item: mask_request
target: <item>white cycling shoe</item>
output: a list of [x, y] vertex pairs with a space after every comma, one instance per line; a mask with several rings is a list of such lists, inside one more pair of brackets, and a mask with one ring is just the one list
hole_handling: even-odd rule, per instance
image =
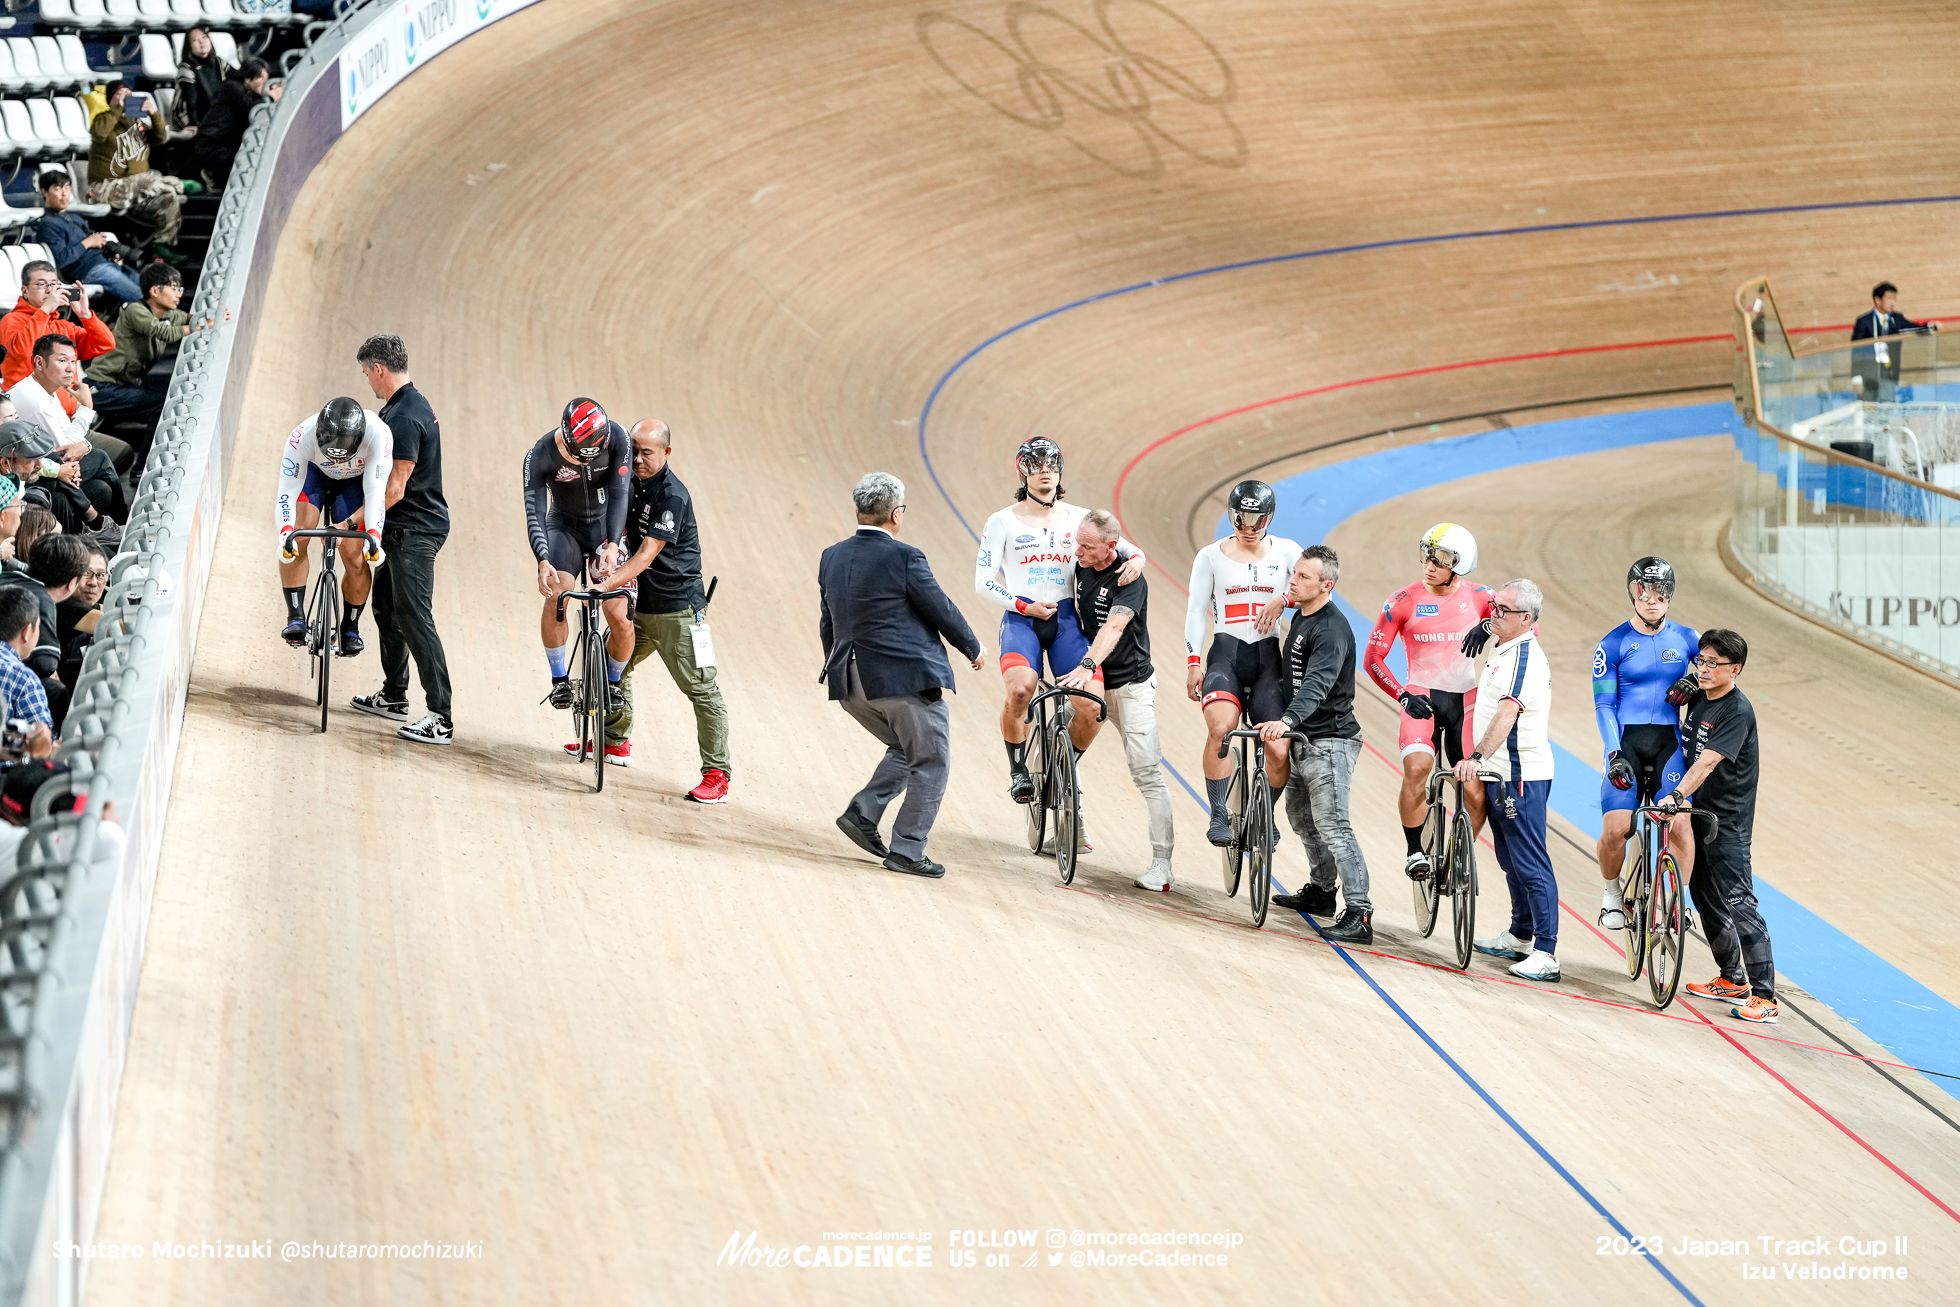
[[1560, 965], [1555, 955], [1539, 950], [1533, 950], [1528, 957], [1508, 969], [1511, 975], [1527, 980], [1546, 983], [1558, 983], [1561, 978]]
[[1154, 892], [1168, 892], [1173, 884], [1173, 875], [1171, 865], [1167, 860], [1155, 860], [1144, 874], [1135, 879], [1134, 883], [1137, 887]]

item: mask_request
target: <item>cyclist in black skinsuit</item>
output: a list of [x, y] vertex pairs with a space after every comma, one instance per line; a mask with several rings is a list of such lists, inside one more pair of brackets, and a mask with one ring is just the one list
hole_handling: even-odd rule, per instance
[[[538, 563], [540, 593], [545, 597], [540, 629], [553, 683], [547, 700], [557, 709], [571, 708], [573, 700], [567, 665], [567, 623], [556, 616], [556, 595], [578, 587], [582, 567], [595, 587], [622, 565], [625, 522], [630, 499], [628, 479], [632, 446], [626, 430], [610, 419], [596, 402], [581, 396], [566, 404], [558, 429], [539, 438], [523, 461], [527, 534]], [[620, 597], [602, 605], [609, 630], [607, 712], [621, 711], [620, 677], [634, 646], [634, 630], [628, 613], [629, 597]]]

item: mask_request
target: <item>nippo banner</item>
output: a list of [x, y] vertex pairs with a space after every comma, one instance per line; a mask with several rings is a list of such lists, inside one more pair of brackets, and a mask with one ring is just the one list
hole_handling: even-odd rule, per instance
[[341, 126], [343, 131], [406, 76], [450, 46], [502, 18], [529, 6], [537, 0], [399, 0], [386, 8], [346, 45], [340, 56]]
[[1759, 577], [1852, 625], [1949, 666], [1960, 663], [1960, 524], [1867, 524], [1845, 523], [1779, 527], [1763, 531], [1755, 569]]

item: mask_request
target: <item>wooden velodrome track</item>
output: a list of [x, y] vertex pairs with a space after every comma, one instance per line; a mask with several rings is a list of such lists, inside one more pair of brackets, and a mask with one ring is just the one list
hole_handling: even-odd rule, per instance
[[[455, 1262], [97, 1261], [99, 1304], [869, 1302], [1949, 1301], [1960, 1266], [1960, 1136], [1954, 1102], [1908, 1071], [1894, 1084], [1842, 1051], [1884, 1052], [1802, 994], [1772, 1040], [1681, 1004], [1656, 1017], [1594, 933], [1591, 856], [1555, 840], [1568, 915], [1557, 991], [1434, 969], [1445, 942], [1412, 937], [1386, 765], [1365, 753], [1353, 800], [1378, 900], [1377, 949], [1344, 956], [1285, 913], [1256, 934], [1220, 892], [1195, 805], [1178, 791], [1178, 893], [1144, 895], [1142, 810], [1109, 743], [1085, 761], [1094, 851], [1070, 892], [1024, 850], [996, 742], [997, 676], [960, 672], [954, 782], [931, 848], [952, 870], [939, 884], [883, 873], [830, 827], [875, 752], [817, 686], [816, 555], [851, 527], [847, 489], [871, 467], [907, 480], [908, 529], [994, 651], [992, 614], [971, 595], [968, 531], [1009, 498], [1012, 447], [1036, 430], [1065, 443], [1071, 500], [1106, 505], [1138, 452], [1187, 423], [1271, 397], [1446, 364], [1665, 341], [1355, 385], [1219, 423], [1135, 463], [1120, 507], [1151, 555], [1165, 754], [1192, 776], [1202, 727], [1179, 691], [1180, 581], [1234, 475], [1309, 467], [1344, 437], [1723, 397], [1730, 288], [1767, 271], [1800, 321], [1845, 323], [1884, 274], [1922, 315], [1960, 306], [1953, 207], [1853, 208], [1558, 230], [1557, 223], [1943, 194], [1955, 172], [1949, 7], [1780, 5], [1116, 3], [1091, 5], [558, 1], [529, 10], [448, 53], [371, 110], [308, 183], [279, 254], [209, 595], [99, 1238], [481, 1242], [481, 1256]], [[1483, 579], [1542, 577], [1563, 744], [1596, 756], [1583, 669], [1633, 555], [1660, 547], [1683, 572], [1682, 617], [1746, 631], [1766, 757], [1757, 864], [1783, 889], [1949, 998], [1960, 999], [1941, 846], [1953, 829], [1960, 697], [1752, 598], [1719, 562], [1731, 456], [1718, 440], [1541, 465], [1392, 500], [1342, 528], [1343, 592], [1365, 610], [1411, 576], [1414, 532], [1448, 516], [1484, 541]], [[595, 800], [558, 750], [566, 727], [547, 707], [516, 482], [521, 452], [574, 392], [674, 424], [675, 466], [699, 505], [737, 755], [731, 804], [691, 807], [692, 725], [656, 669], [643, 674], [636, 763]], [[354, 345], [399, 330], [442, 421], [454, 532], [442, 557], [439, 616], [456, 678], [457, 747], [420, 752], [348, 710], [315, 736], [303, 663], [281, 645], [268, 514], [275, 445], [296, 418], [359, 386]], [[1236, 1231], [1229, 1266], [1176, 1269], [955, 1266], [956, 1230]], [[871, 1230], [932, 1232], [930, 1271], [716, 1267], [731, 1231], [780, 1247]], [[1750, 1281], [1758, 1238], [1909, 1240], [1907, 1255], [1813, 1260], [1906, 1266], [1905, 1283]], [[1167, 284], [1058, 315], [977, 354], [937, 393], [922, 454], [918, 419], [938, 379], [992, 334], [1068, 302], [1183, 271], [1295, 252], [1548, 224], [1534, 233], [1369, 248]], [[1667, 1242], [1660, 1260], [1598, 1254], [1610, 1220]], [[1370, 689], [1360, 710], [1370, 742], [1393, 754], [1390, 706]], [[1676, 1255], [1681, 1239], [1748, 1239], [1749, 1255]], [[1008, 23], [1049, 70], [1017, 83]], [[1111, 85], [1148, 95], [1149, 123], [1122, 118]], [[1305, 864], [1288, 833], [1278, 878], [1297, 885]], [[1482, 920], [1505, 911], [1489, 873]]]

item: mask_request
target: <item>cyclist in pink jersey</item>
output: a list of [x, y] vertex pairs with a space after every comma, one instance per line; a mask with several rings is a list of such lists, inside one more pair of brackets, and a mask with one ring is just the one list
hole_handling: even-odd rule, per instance
[[[1419, 544], [1424, 579], [1389, 596], [1362, 655], [1364, 669], [1378, 686], [1401, 705], [1399, 737], [1403, 777], [1398, 806], [1407, 850], [1406, 872], [1412, 880], [1424, 880], [1431, 870], [1420, 843], [1427, 810], [1426, 788], [1434, 760], [1434, 735], [1442, 733], [1447, 760], [1453, 764], [1476, 750], [1473, 727], [1478, 667], [1465, 652], [1465, 636], [1491, 615], [1492, 591], [1464, 580], [1477, 566], [1477, 547], [1471, 533], [1455, 523], [1439, 523], [1423, 535]], [[1481, 782], [1465, 783], [1465, 799], [1475, 829], [1481, 829], [1485, 815]], [[1407, 685], [1399, 683], [1385, 661], [1397, 638], [1402, 640], [1407, 664]]]

